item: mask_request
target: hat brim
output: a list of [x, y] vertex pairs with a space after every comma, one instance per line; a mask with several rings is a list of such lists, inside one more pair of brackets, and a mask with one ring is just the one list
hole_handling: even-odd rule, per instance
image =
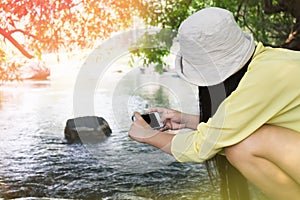
[[247, 42], [242, 46], [231, 53], [221, 60], [217, 61], [212, 61], [212, 63], [203, 65], [193, 65], [186, 60], [185, 60], [180, 51], [177, 53], [175, 61], [175, 69], [179, 77], [188, 82], [195, 85], [200, 86], [210, 86], [218, 84], [224, 81], [244, 66], [248, 61], [254, 53], [255, 47], [253, 36], [249, 34], [244, 33]]

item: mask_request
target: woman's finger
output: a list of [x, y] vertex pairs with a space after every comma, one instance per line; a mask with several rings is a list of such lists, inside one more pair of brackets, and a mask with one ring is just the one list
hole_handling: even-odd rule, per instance
[[141, 113], [135, 112], [134, 111], [134, 116], [136, 120], [143, 119], [141, 115], [139, 114]]
[[148, 109], [148, 113], [155, 112], [162, 113], [166, 111], [167, 109], [168, 111], [168, 109], [160, 107], [156, 107]]
[[168, 125], [166, 123], [164, 127], [159, 130], [161, 131], [165, 131], [170, 129], [171, 127]]
[[170, 119], [174, 118], [174, 113], [166, 113], [162, 115], [160, 119], [161, 122], [164, 122]]

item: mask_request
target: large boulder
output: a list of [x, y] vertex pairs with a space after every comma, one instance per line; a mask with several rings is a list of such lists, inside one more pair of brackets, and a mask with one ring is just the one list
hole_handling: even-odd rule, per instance
[[107, 122], [104, 118], [95, 116], [86, 116], [84, 117], [80, 117], [67, 120], [65, 130], [64, 129], [65, 139], [66, 139], [68, 143], [97, 143], [101, 142], [111, 135], [112, 132]]

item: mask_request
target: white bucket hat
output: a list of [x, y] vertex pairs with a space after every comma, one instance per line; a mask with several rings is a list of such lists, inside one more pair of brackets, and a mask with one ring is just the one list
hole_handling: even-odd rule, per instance
[[177, 55], [175, 65], [176, 71], [181, 78], [193, 84], [200, 86], [209, 86], [221, 83], [240, 69], [246, 64], [251, 57], [255, 49], [255, 46], [252, 35], [243, 32], [234, 19], [232, 13], [224, 9], [213, 7], [200, 10], [189, 17], [179, 26], [178, 37], [180, 46], [180, 50]]

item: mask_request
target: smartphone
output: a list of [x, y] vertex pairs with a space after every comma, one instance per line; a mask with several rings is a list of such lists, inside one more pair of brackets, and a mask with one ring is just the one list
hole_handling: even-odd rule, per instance
[[[141, 115], [144, 120], [150, 125], [150, 127], [156, 130], [158, 130], [164, 127], [164, 124], [160, 122], [160, 117], [158, 113], [156, 112], [152, 112], [154, 113], [144, 114]], [[133, 121], [135, 121], [135, 117], [133, 115], [132, 120]]]

